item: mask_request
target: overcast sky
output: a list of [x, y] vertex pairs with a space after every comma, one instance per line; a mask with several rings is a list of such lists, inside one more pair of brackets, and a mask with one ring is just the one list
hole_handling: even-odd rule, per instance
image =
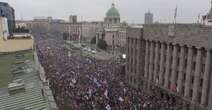
[[178, 9], [177, 22], [196, 22], [199, 14], [203, 15], [208, 12], [211, 6], [211, 0], [0, 0], [1, 1], [8, 2], [15, 9], [16, 15], [16, 19], [20, 19], [22, 15], [23, 19], [31, 19], [37, 16], [51, 16], [54, 18], [59, 18], [67, 20], [69, 15], [74, 14], [78, 15], [78, 20], [89, 21], [102, 21], [107, 11], [111, 6], [114, 2], [121, 15], [121, 20], [126, 21], [132, 23], [144, 23], [144, 13], [149, 10], [154, 13], [154, 21], [167, 22], [173, 20], [174, 13], [176, 5], [178, 5]]

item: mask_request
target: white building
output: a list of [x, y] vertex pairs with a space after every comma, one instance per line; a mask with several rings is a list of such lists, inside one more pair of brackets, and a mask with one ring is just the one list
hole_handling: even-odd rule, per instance
[[211, 3], [211, 8], [209, 12], [210, 13], [208, 13], [204, 16], [203, 17], [203, 21], [204, 25], [212, 26], [212, 0]]
[[77, 23], [77, 16], [75, 15], [70, 15], [69, 18], [69, 23]]
[[5, 17], [0, 17], [0, 41], [3, 40], [7, 40], [7, 39], [9, 35], [8, 25], [7, 18]]

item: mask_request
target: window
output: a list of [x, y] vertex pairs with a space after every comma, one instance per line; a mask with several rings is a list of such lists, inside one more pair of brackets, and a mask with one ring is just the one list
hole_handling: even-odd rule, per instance
[[195, 70], [196, 66], [196, 62], [194, 61], [193, 60], [192, 69]]
[[184, 94], [185, 88], [186, 87], [182, 86], [182, 94]]
[[117, 23], [117, 19], [115, 17], [114, 22], [115, 23]]
[[200, 86], [203, 87], [203, 78], [201, 78], [200, 81]]
[[191, 84], [195, 83], [194, 82], [194, 76], [192, 76], [191, 79]]
[[190, 90], [190, 98], [192, 98], [193, 94], [193, 90], [191, 88]]
[[185, 82], [186, 78], [186, 74], [184, 72], [183, 74], [183, 82]]
[[200, 104], [201, 100], [202, 94], [200, 91], [198, 97], [198, 101]]

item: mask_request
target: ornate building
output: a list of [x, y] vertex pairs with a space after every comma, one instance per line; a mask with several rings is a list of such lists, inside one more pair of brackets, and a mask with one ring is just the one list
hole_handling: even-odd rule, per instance
[[[106, 16], [104, 20], [103, 30], [101, 30], [101, 32], [98, 32], [97, 36], [99, 38], [101, 38], [101, 36], [98, 36], [99, 35], [104, 35], [104, 39], [107, 43], [112, 51], [112, 52], [117, 51], [124, 52], [124, 50], [126, 43], [126, 29], [127, 25], [123, 23], [120, 22], [120, 20], [121, 20], [119, 11], [117, 10], [114, 3], [113, 3], [110, 9], [107, 11]], [[100, 33], [103, 32], [103, 34], [98, 34]]]
[[120, 16], [119, 11], [115, 8], [115, 4], [113, 3], [110, 9], [107, 11], [106, 16], [104, 20], [105, 24], [110, 25], [119, 25], [120, 23]]

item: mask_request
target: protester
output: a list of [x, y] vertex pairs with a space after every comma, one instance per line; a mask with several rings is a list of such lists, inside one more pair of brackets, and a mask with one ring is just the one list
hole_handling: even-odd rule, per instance
[[40, 61], [46, 72], [47, 80], [49, 80], [51, 89], [52, 89], [55, 99], [60, 109], [61, 110], [174, 110], [175, 106], [175, 102], [170, 102], [165, 99], [158, 96], [150, 96], [144, 93], [143, 90], [131, 88], [131, 87], [124, 83], [124, 77], [121, 70], [122, 69], [120, 63], [112, 61], [106, 61], [98, 60], [94, 58], [88, 57], [83, 56], [77, 53], [70, 53], [64, 46], [65, 43], [63, 41], [51, 39], [45, 39], [41, 37], [36, 37], [37, 51]]

